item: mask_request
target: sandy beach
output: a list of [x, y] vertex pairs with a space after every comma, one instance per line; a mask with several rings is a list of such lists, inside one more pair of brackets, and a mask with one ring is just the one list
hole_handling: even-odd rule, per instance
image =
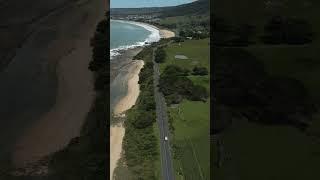
[[[135, 104], [140, 92], [138, 81], [139, 81], [139, 74], [144, 64], [144, 61], [140, 60], [134, 60], [131, 64], [129, 69], [128, 70], [127, 83], [128, 91], [127, 89], [127, 94], [115, 105], [114, 112], [113, 112], [115, 116], [119, 116], [124, 115], [125, 111], [129, 109]], [[110, 128], [110, 178], [111, 180], [113, 176], [113, 172], [117, 164], [117, 163], [121, 156], [122, 148], [122, 141], [125, 133], [125, 129], [122, 124], [123, 123], [117, 123], [119, 124], [112, 125]]]
[[168, 38], [175, 37], [175, 33], [171, 31], [164, 29], [160, 29], [159, 32], [160, 32], [160, 36], [163, 38]]
[[158, 30], [161, 38], [168, 38], [175, 37], [175, 33], [172, 31], [165, 29], [160, 28], [156, 26], [142, 22], [134, 21], [118, 20], [115, 21], [119, 21], [126, 22], [132, 24], [139, 25], [139, 24], [144, 26], [148, 26], [150, 27]]
[[139, 89], [139, 83], [138, 85], [139, 75], [140, 71], [144, 64], [144, 61], [140, 60], [133, 60], [131, 66], [128, 71], [129, 71], [128, 78], [128, 86], [127, 95], [120, 100], [116, 105], [114, 109], [114, 114], [116, 115], [120, 115], [132, 107], [135, 103], [139, 95], [140, 90]]
[[[37, 120], [26, 128], [16, 143], [12, 159], [16, 167], [23, 167], [65, 147], [73, 137], [78, 136], [82, 125], [86, 117], [92, 103], [94, 96], [92, 77], [92, 73], [88, 69], [88, 64], [91, 58], [91, 48], [89, 44], [89, 39], [93, 36], [97, 23], [102, 20], [106, 9], [105, 2], [97, 0], [91, 1], [78, 1], [64, 10], [43, 20], [43, 27], [51, 25], [57, 26], [58, 32], [55, 32], [55, 38], [47, 44], [45, 49], [41, 52], [41, 57], [46, 60], [48, 64], [54, 64], [57, 82], [57, 91], [54, 105]], [[36, 43], [38, 34], [35, 32], [35, 37], [30, 40]], [[39, 34], [44, 33], [39, 30]]]
[[[139, 77], [139, 73], [145, 62], [141, 60], [133, 60], [128, 70], [127, 77], [127, 91], [126, 95], [119, 100], [115, 105], [113, 112], [114, 116], [121, 116], [121, 117], [125, 116], [125, 112], [129, 109], [135, 104], [140, 92], [138, 83]], [[110, 179], [113, 179], [113, 172], [117, 165], [118, 160], [120, 159], [122, 151], [122, 144], [123, 138], [125, 134], [125, 129], [122, 123], [111, 125], [110, 130]], [[174, 32], [168, 30], [160, 29], [157, 27], [148, 24], [142, 23], [153, 28], [158, 29], [161, 38], [170, 38], [175, 36]]]

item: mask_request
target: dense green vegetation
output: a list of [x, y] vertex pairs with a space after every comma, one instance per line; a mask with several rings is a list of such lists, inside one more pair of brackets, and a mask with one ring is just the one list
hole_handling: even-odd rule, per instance
[[[203, 57], [197, 55], [193, 55], [194, 59], [190, 60], [182, 60], [172, 59], [175, 55], [174, 53], [180, 52], [182, 51], [188, 53], [185, 55], [191, 54], [192, 58], [192, 52], [187, 52], [188, 48], [196, 47], [195, 45], [199, 45], [203, 43], [204, 48], [206, 45], [208, 48], [208, 44], [204, 44], [209, 40], [195, 40], [197, 41], [186, 41], [182, 43], [183, 47], [179, 46], [177, 43], [169, 44], [165, 49], [165, 54], [166, 59], [162, 61], [161, 68], [162, 73], [161, 74], [159, 82], [159, 88], [162, 93], [166, 96], [166, 100], [169, 105], [179, 103], [185, 98], [189, 100], [196, 101], [206, 101], [209, 93], [207, 88], [199, 84], [193, 82], [190, 78], [197, 74], [200, 67], [195, 66], [200, 62], [206, 62], [202, 65], [208, 65], [208, 60], [207, 62], [202, 59], [197, 59]], [[206, 70], [206, 67], [201, 67], [200, 71]], [[209, 51], [207, 51], [205, 56], [208, 58]], [[191, 70], [192, 70], [196, 70], [196, 74], [194, 74], [194, 71], [191, 74]], [[195, 42], [194, 46], [190, 43]], [[203, 48], [200, 52], [204, 52]], [[202, 48], [201, 45], [197, 48]]]
[[186, 70], [174, 65], [168, 65], [164, 70], [161, 75], [159, 82], [159, 90], [166, 96], [167, 102], [170, 106], [170, 104], [175, 104], [180, 103], [183, 98], [184, 98], [195, 101], [206, 101], [207, 97], [208, 97], [208, 93], [205, 87], [199, 85], [195, 85], [187, 76], [189, 75], [189, 70]]
[[[237, 177], [239, 179], [319, 179], [320, 175], [315, 164], [320, 160], [318, 154], [320, 149], [319, 138], [320, 130], [319, 121], [319, 84], [316, 79], [319, 75], [319, 66], [317, 48], [320, 42], [316, 37], [320, 29], [317, 19], [317, 9], [313, 7], [320, 2], [316, 1], [280, 1], [276, 3], [272, 1], [268, 4], [261, 1], [247, 0], [240, 2], [232, 0], [217, 1], [215, 12], [215, 27], [214, 48], [215, 68], [213, 72], [215, 91], [213, 131], [216, 137], [213, 142], [215, 166], [213, 168], [214, 179], [228, 179]], [[247, 35], [240, 36], [236, 28], [243, 25], [253, 27], [245, 31]], [[248, 7], [240, 6], [244, 3], [256, 6], [249, 11]], [[234, 6], [228, 6], [231, 2]], [[236, 39], [241, 39], [240, 43]]]
[[[172, 147], [173, 151], [174, 167], [176, 175], [176, 179], [180, 179], [183, 177], [187, 179], [210, 179], [210, 162], [207, 160], [210, 155], [210, 134], [209, 130], [210, 120], [210, 103], [208, 93], [210, 89], [209, 76], [205, 75], [201, 76], [192, 74], [193, 70], [200, 68], [200, 72], [204, 69], [210, 72], [209, 51], [209, 39], [201, 40], [186, 40], [183, 42], [169, 43], [164, 49], [166, 54], [166, 58], [164, 62], [160, 64], [161, 74], [159, 87], [164, 94], [168, 105], [175, 104], [168, 107], [169, 123], [169, 127], [172, 134]], [[189, 59], [180, 60], [173, 57], [178, 53], [187, 56]], [[199, 97], [204, 101], [195, 101], [193, 95]], [[201, 97], [202, 94], [206, 96]]]
[[213, 27], [215, 30], [215, 34], [213, 44], [220, 46], [247, 46], [251, 44], [261, 43], [270, 44], [284, 44], [299, 45], [308, 43], [312, 42], [314, 35], [312, 31], [312, 26], [304, 19], [282, 16], [273, 16], [265, 22], [262, 28], [258, 28], [252, 24], [244, 23], [245, 24], [234, 23], [231, 21], [224, 18], [219, 17], [215, 17], [213, 21]]
[[[263, 64], [248, 52], [241, 49], [221, 49], [216, 46], [213, 57], [217, 59], [214, 70], [215, 74], [214, 79], [216, 92], [215, 96], [219, 106], [222, 105], [232, 108], [234, 113], [236, 112], [246, 117], [251, 121], [270, 124], [287, 124], [295, 126], [302, 129], [306, 127], [311, 116], [315, 111], [312, 100], [306, 89], [300, 81], [292, 78], [272, 76], [269, 75], [265, 72]], [[219, 122], [220, 118], [215, 121], [219, 124], [225, 124]], [[215, 126], [216, 128], [220, 128], [219, 126]]]
[[123, 142], [124, 156], [125, 161], [132, 175], [131, 179], [148, 180], [157, 179], [156, 169], [158, 168], [156, 163], [159, 159], [159, 153], [158, 140], [156, 137], [156, 133], [154, 129], [154, 124], [156, 120], [155, 109], [154, 91], [153, 84], [153, 72], [152, 53], [152, 49], [150, 46], [144, 48], [141, 52], [136, 55], [135, 58], [144, 60], [145, 64], [140, 73], [139, 76], [140, 94], [136, 103], [134, 107], [127, 112], [127, 118], [125, 121], [125, 125], [126, 131]]
[[208, 0], [199, 0], [194, 2], [186, 4], [176, 6], [168, 7], [161, 7], [141, 8], [111, 8], [110, 14], [113, 16], [126, 15], [150, 15], [155, 14], [161, 17], [162, 18], [166, 17], [181, 16], [195, 14], [200, 14], [209, 13], [210, 1]]
[[270, 44], [304, 44], [309, 43], [312, 41], [313, 37], [312, 27], [311, 26], [306, 20], [294, 18], [290, 18], [278, 16], [275, 16], [270, 19], [266, 24], [264, 28], [265, 32], [265, 34], [262, 38], [263, 42]]
[[214, 17], [213, 22], [213, 27], [215, 34], [213, 42], [214, 45], [223, 46], [248, 46], [246, 45], [255, 43], [256, 39], [254, 38], [256, 34], [255, 27], [251, 25], [247, 24], [233, 24], [229, 21], [219, 17]]
[[208, 13], [206, 14], [196, 14], [180, 16], [173, 16], [162, 18], [159, 22], [155, 22], [151, 23], [153, 24], [160, 27], [168, 28], [176, 32], [176, 34], [179, 38], [183, 40], [187, 38], [199, 39], [203, 39], [209, 37], [210, 31], [210, 17]]
[[193, 68], [192, 72], [193, 70], [192, 75], [200, 75], [201, 76], [208, 75], [208, 70], [204, 67], [197, 67], [197, 66], [194, 68]]
[[163, 48], [157, 48], [157, 50], [155, 52], [155, 62], [159, 63], [163, 63], [166, 57], [166, 56], [165, 52]]

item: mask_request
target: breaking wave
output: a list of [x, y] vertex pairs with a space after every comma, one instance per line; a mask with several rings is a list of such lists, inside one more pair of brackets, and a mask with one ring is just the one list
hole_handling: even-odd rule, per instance
[[116, 56], [120, 55], [120, 51], [126, 50], [138, 47], [141, 47], [153, 42], [156, 42], [160, 40], [160, 34], [159, 30], [155, 27], [154, 26], [143, 23], [131, 21], [117, 20], [111, 20], [114, 21], [121, 22], [136, 25], [142, 27], [151, 33], [144, 41], [140, 42], [136, 42], [135, 44], [122, 46], [117, 47], [110, 50], [110, 58], [111, 60]]

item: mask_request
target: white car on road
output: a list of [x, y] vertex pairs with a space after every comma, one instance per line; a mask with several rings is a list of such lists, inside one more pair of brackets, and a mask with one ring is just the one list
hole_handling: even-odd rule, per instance
[[165, 135], [164, 140], [167, 141], [168, 139], [167, 135], [166, 137]]

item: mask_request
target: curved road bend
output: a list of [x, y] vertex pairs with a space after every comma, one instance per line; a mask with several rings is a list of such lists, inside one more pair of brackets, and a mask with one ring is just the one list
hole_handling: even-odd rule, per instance
[[163, 95], [158, 89], [159, 79], [160, 75], [159, 66], [155, 61], [155, 48], [154, 47], [153, 52], [153, 61], [154, 67], [153, 65], [154, 73], [154, 95], [156, 103], [156, 110], [157, 122], [159, 127], [160, 133], [160, 156], [161, 162], [162, 176], [164, 180], [174, 180], [175, 175], [174, 173], [172, 161], [170, 148], [169, 139], [166, 141], [164, 139], [165, 136], [169, 137], [168, 119], [166, 106], [165, 99]]

